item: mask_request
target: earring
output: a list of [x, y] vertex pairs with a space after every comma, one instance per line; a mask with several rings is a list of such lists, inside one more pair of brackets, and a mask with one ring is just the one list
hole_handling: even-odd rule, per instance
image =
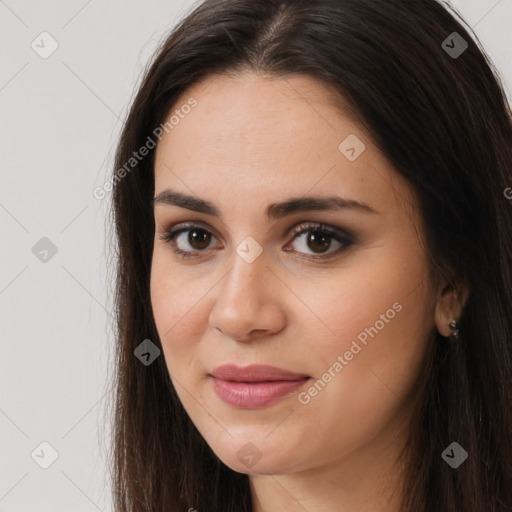
[[449, 324], [449, 326], [452, 330], [453, 332], [454, 333], [450, 336], [456, 340], [459, 338], [459, 325], [457, 321], [456, 320], [452, 320]]

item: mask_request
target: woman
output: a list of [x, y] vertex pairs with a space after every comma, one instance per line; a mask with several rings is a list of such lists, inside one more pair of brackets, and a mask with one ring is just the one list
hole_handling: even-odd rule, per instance
[[492, 512], [512, 510], [512, 274], [512, 204], [506, 195], [512, 184], [512, 115], [500, 81], [483, 49], [445, 6], [433, 0], [206, 0], [185, 18], [162, 45], [146, 73], [127, 118], [118, 147], [113, 182], [113, 217], [118, 243], [116, 306], [118, 333], [114, 430], [113, 472], [115, 511], [357, 511]]

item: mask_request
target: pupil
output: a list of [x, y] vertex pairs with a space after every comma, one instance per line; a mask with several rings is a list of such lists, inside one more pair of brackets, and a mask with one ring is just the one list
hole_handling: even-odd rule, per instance
[[329, 236], [322, 235], [317, 232], [312, 232], [310, 236], [309, 235], [308, 243], [311, 242], [314, 244], [318, 244], [320, 245], [314, 245], [311, 249], [316, 252], [323, 252], [320, 250], [316, 250], [318, 249], [322, 249], [321, 243], [322, 244], [323, 242], [323, 248], [328, 250], [330, 243], [325, 241], [329, 239]]

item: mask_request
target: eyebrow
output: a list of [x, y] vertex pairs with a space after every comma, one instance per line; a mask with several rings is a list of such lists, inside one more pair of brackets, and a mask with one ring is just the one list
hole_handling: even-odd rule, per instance
[[[273, 203], [269, 204], [266, 210], [266, 215], [269, 220], [282, 218], [289, 215], [299, 212], [314, 211], [329, 211], [344, 209], [357, 210], [368, 213], [379, 214], [376, 210], [370, 206], [355, 200], [343, 198], [338, 196], [320, 197], [307, 196], [305, 197], [293, 197], [285, 201]], [[165, 189], [152, 199], [152, 206], [159, 205], [169, 205], [176, 206], [201, 213], [219, 217], [221, 217], [221, 212], [213, 203], [199, 198], [168, 189]]]

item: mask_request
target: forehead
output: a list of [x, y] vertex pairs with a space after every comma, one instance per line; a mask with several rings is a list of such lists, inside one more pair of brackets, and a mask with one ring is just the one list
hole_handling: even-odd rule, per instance
[[[335, 98], [342, 105], [343, 99], [335, 95], [332, 89], [310, 77], [298, 75], [279, 78], [247, 73], [239, 76], [218, 75], [210, 76], [186, 90], [176, 102], [168, 116], [179, 115], [179, 121], [164, 135], [156, 150], [155, 167], [155, 192], [168, 187], [181, 190], [192, 189], [198, 196], [215, 201], [215, 195], [229, 194], [232, 202], [238, 198], [245, 198], [245, 207], [250, 199], [263, 198], [258, 192], [264, 192], [265, 203], [285, 197], [306, 195], [310, 191], [316, 194], [330, 194], [335, 191], [341, 195], [372, 204], [377, 211], [386, 211], [398, 206], [396, 193], [409, 203], [413, 202], [409, 185], [392, 168], [386, 158], [372, 142], [367, 132], [348, 108], [342, 111], [334, 105]], [[198, 103], [192, 108], [181, 109], [192, 97]]]

